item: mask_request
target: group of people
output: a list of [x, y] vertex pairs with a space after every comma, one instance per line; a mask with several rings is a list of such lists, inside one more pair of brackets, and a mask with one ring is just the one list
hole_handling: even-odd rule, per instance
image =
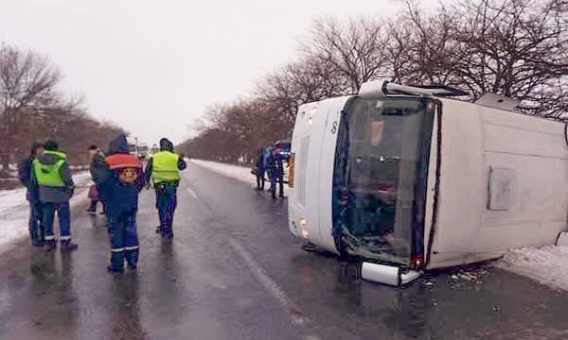
[[[184, 157], [175, 153], [172, 142], [165, 138], [160, 139], [160, 151], [154, 154], [143, 170], [142, 161], [135, 155], [130, 154], [126, 136], [121, 134], [110, 142], [106, 155], [94, 145], [88, 147], [91, 154], [91, 174], [99, 196], [92, 200], [88, 211], [94, 212], [99, 200], [103, 206], [103, 212], [107, 219], [110, 237], [111, 255], [108, 270], [112, 272], [122, 272], [126, 263], [130, 269], [136, 269], [139, 253], [136, 219], [138, 208], [138, 196], [143, 188], [154, 187], [160, 224], [155, 231], [167, 238], [173, 238], [173, 218], [177, 203], [177, 189], [180, 179], [180, 171], [186, 168]], [[75, 187], [65, 153], [60, 150], [56, 141], [49, 140], [44, 143], [33, 143], [30, 154], [21, 164], [19, 170], [20, 181], [27, 187], [27, 198], [30, 204], [29, 232], [33, 247], [45, 247], [49, 250], [57, 249], [57, 241], [53, 233], [54, 216], [58, 216], [60, 227], [59, 246], [63, 253], [76, 250], [79, 246], [71, 241], [70, 200], [74, 193]]]
[[276, 190], [278, 185], [279, 191], [279, 197], [284, 198], [283, 189], [284, 163], [286, 158], [283, 154], [284, 149], [277, 142], [275, 145], [259, 149], [259, 154], [253, 172], [256, 176], [257, 185], [256, 190], [263, 191], [265, 186], [265, 175], [268, 175], [270, 186], [268, 190], [271, 194], [272, 198], [276, 200]]

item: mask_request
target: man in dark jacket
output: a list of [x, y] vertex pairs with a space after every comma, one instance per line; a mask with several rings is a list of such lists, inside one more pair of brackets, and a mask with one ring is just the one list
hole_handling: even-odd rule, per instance
[[264, 156], [264, 148], [261, 148], [258, 152], [258, 157], [256, 161], [255, 168], [256, 166], [256, 173], [255, 171], [257, 185], [256, 190], [260, 191], [264, 191], [265, 181], [265, 177]]
[[71, 241], [70, 224], [70, 210], [69, 201], [73, 194], [74, 189], [74, 185], [69, 167], [67, 161], [66, 154], [58, 150], [58, 145], [56, 141], [49, 140], [44, 143], [44, 151], [33, 162], [33, 179], [39, 188], [39, 198], [43, 205], [43, 219], [45, 231], [45, 241], [49, 249], [54, 249], [56, 246], [56, 242], [53, 232], [53, 225], [56, 212], [57, 213], [60, 225], [60, 236], [61, 250], [65, 252], [77, 249], [77, 245]]
[[34, 141], [31, 146], [30, 154], [20, 165], [18, 170], [20, 182], [27, 187], [26, 197], [29, 202], [30, 207], [29, 230], [31, 240], [34, 247], [41, 247], [45, 244], [43, 222], [43, 208], [40, 200], [39, 199], [39, 191], [37, 186], [33, 180], [33, 162], [37, 156], [43, 152], [43, 144]]
[[136, 216], [138, 208], [138, 196], [144, 185], [144, 175], [142, 171], [142, 164], [138, 157], [130, 154], [125, 134], [120, 134], [117, 138], [111, 141], [106, 159], [106, 174], [102, 186], [106, 201], [106, 211], [109, 222], [111, 234], [111, 258], [108, 270], [112, 272], [123, 272], [125, 259], [130, 269], [136, 269], [139, 255], [139, 246], [136, 225]]
[[271, 154], [269, 158], [269, 165], [270, 181], [271, 185], [270, 190], [272, 198], [276, 200], [276, 189], [277, 183], [279, 188], [279, 197], [282, 198], [284, 197], [283, 192], [283, 176], [284, 172], [283, 163], [281, 152], [282, 151], [280, 147], [274, 147]]
[[91, 203], [86, 212], [95, 213], [96, 211], [97, 202], [101, 202], [103, 206], [103, 212], [100, 213], [105, 214], [105, 208], [104, 193], [101, 189], [101, 183], [103, 183], [106, 172], [105, 156], [101, 150], [95, 145], [90, 145], [89, 150], [91, 157], [90, 170], [91, 176], [95, 186], [98, 193], [98, 199], [91, 199]]
[[171, 239], [173, 236], [173, 218], [175, 210], [177, 206], [177, 189], [181, 177], [179, 171], [184, 170], [187, 166], [183, 154], [178, 155], [173, 152], [173, 144], [166, 138], [160, 139], [160, 151], [154, 154], [148, 163], [145, 172], [147, 187], [151, 181], [154, 187], [156, 194], [156, 204], [159, 214], [160, 226], [156, 228], [156, 232]]

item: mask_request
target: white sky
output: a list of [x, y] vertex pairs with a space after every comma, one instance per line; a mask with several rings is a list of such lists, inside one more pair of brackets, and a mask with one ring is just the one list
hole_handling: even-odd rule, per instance
[[[251, 93], [255, 81], [295, 58], [298, 38], [306, 36], [314, 19], [326, 15], [342, 18], [360, 15], [386, 15], [395, 13], [399, 3], [389, 0], [104, 0], [0, 0], [0, 41], [21, 48], [29, 48], [49, 56], [65, 75], [62, 88], [66, 93], [84, 95], [89, 112], [95, 117], [113, 121], [151, 145], [164, 135], [178, 144], [189, 134], [188, 125], [206, 111], [206, 107], [216, 102], [226, 102]], [[436, 4], [436, 0], [422, 0], [423, 5]]]

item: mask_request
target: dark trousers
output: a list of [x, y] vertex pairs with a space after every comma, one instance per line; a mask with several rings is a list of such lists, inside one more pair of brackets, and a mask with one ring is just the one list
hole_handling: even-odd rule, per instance
[[70, 224], [70, 209], [69, 202], [54, 203], [48, 202], [43, 202], [43, 212], [44, 214], [43, 219], [45, 231], [45, 241], [51, 241], [55, 240], [53, 230], [54, 220], [56, 213], [58, 217], [60, 226], [60, 241], [71, 241]]
[[108, 216], [109, 222], [112, 229], [111, 240], [111, 266], [115, 269], [122, 269], [124, 265], [124, 259], [131, 268], [135, 268], [137, 265], [139, 254], [139, 246], [136, 225], [136, 211], [134, 210], [129, 212], [123, 212], [119, 214]]
[[173, 185], [164, 183], [156, 184], [155, 190], [156, 194], [156, 206], [158, 210], [159, 217], [160, 223], [160, 233], [163, 235], [173, 236], [173, 219], [175, 210], [177, 206], [177, 187]]
[[30, 237], [33, 244], [35, 245], [43, 243], [45, 240], [45, 234], [43, 220], [43, 208], [42, 204], [39, 200], [29, 201], [30, 206], [29, 229]]
[[279, 197], [283, 197], [283, 176], [280, 174], [276, 173], [276, 174], [270, 177], [271, 185], [270, 191], [271, 191], [272, 198], [276, 198], [276, 186], [278, 183], [279, 187]]
[[264, 190], [265, 183], [264, 172], [258, 172], [256, 176], [257, 185], [257, 189], [260, 190]]

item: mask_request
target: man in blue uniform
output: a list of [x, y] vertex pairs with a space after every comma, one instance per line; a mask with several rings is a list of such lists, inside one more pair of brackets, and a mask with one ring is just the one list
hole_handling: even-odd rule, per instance
[[141, 161], [135, 156], [130, 154], [127, 140], [125, 135], [121, 134], [110, 143], [107, 157], [105, 159], [107, 170], [101, 188], [105, 195], [106, 209], [111, 235], [111, 258], [108, 268], [109, 272], [123, 272], [125, 259], [130, 269], [137, 269], [139, 246], [136, 225], [136, 216], [138, 208], [138, 194], [144, 186], [144, 178]]
[[145, 171], [146, 183], [152, 182], [156, 193], [156, 204], [159, 214], [160, 226], [155, 231], [165, 237], [173, 238], [173, 218], [177, 203], [177, 188], [181, 179], [180, 170], [184, 170], [187, 166], [183, 156], [173, 152], [173, 144], [166, 138], [160, 139], [160, 151], [154, 154], [148, 163]]
[[63, 152], [58, 150], [58, 142], [51, 140], [47, 140], [44, 145], [44, 151], [33, 162], [33, 177], [34, 183], [39, 187], [39, 198], [43, 206], [43, 222], [45, 230], [45, 241], [48, 249], [55, 249], [57, 243], [54, 236], [53, 229], [54, 219], [57, 212], [60, 225], [60, 239], [61, 251], [65, 252], [75, 250], [78, 246], [71, 241], [70, 222], [70, 211], [69, 200], [73, 196], [74, 186], [67, 160], [67, 155]]

